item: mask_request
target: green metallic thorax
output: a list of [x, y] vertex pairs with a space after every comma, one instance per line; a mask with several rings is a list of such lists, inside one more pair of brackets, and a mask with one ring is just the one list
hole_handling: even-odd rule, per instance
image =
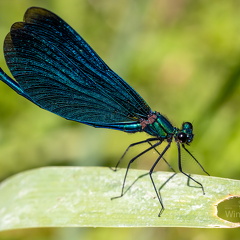
[[172, 126], [172, 125], [169, 121], [168, 119], [167, 119], [159, 113], [157, 112], [153, 112], [153, 115], [157, 118], [151, 123], [147, 123], [147, 121], [143, 121], [145, 122], [145, 124], [142, 130], [149, 134], [153, 136], [164, 138], [167, 138], [171, 133], [171, 135], [176, 133], [179, 130]]

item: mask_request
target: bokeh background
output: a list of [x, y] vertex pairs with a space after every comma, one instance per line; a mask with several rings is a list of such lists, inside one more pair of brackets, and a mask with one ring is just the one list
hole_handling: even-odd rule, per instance
[[[142, 95], [152, 108], [167, 116], [175, 126], [180, 127], [183, 121], [191, 121], [194, 125], [195, 138], [189, 149], [212, 176], [240, 179], [239, 151], [240, 141], [240, 1], [172, 0], [67, 0], [0, 0], [0, 45], [14, 22], [22, 20], [25, 10], [32, 6], [44, 7], [56, 13], [72, 26], [89, 43], [111, 68], [121, 76]], [[25, 170], [46, 166], [114, 166], [125, 149], [130, 143], [142, 140], [148, 136], [143, 133], [129, 134], [112, 130], [94, 128], [66, 120], [39, 108], [17, 94], [4, 84], [0, 82], [0, 181], [12, 175]], [[153, 239], [216, 239], [220, 240], [231, 239], [239, 239], [239, 230], [217, 229], [153, 228], [140, 229], [76, 228], [66, 229], [40, 229], [22, 230], [0, 233], [0, 239], [20, 240], [21, 239], [70, 240], [85, 239]], [[134, 168], [149, 169], [157, 154], [152, 152], [138, 160]], [[183, 158], [185, 170], [192, 173], [202, 173], [190, 157], [183, 153]], [[176, 168], [176, 150], [174, 143], [166, 158]], [[9, 74], [5, 61], [2, 48], [0, 48], [0, 66]], [[128, 153], [129, 158], [147, 146], [140, 146]], [[160, 164], [160, 170], [169, 170], [164, 164]]]

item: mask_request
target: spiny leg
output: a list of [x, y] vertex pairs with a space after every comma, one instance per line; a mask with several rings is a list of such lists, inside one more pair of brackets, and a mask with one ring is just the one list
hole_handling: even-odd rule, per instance
[[151, 138], [141, 141], [130, 144], [125, 151], [117, 163], [115, 167], [116, 168], [110, 168], [114, 171], [116, 171], [123, 158], [124, 158], [126, 154], [129, 150], [131, 148], [137, 145], [145, 143], [148, 143], [152, 146], [150, 143], [152, 141], [158, 141], [163, 142], [158, 138]]
[[[204, 195], [205, 195], [205, 193], [203, 185], [199, 182], [190, 176], [190, 174], [185, 173], [182, 168], [181, 155], [181, 150], [179, 142], [177, 142], [178, 154], [178, 163], [179, 171], [189, 178], [190, 179], [200, 186], [202, 190]], [[187, 149], [183, 147], [185, 150]], [[193, 155], [191, 154], [190, 154], [191, 156]], [[187, 152], [189, 152], [188, 150]]]
[[125, 174], [122, 186], [121, 194], [119, 196], [113, 197], [110, 199], [114, 199], [122, 197], [124, 194], [124, 192], [126, 180], [128, 173], [129, 170], [132, 163], [138, 158], [144, 154], [152, 149], [153, 149], [162, 143], [162, 141], [160, 141], [156, 143], [151, 146], [142, 152], [140, 153], [129, 161]]
[[208, 175], [210, 176], [210, 175], [203, 167], [200, 163], [192, 154], [185, 146], [186, 145], [182, 144], [183, 149], [192, 157], [201, 168], [203, 171], [204, 172]]
[[158, 199], [161, 206], [161, 209], [158, 215], [158, 217], [160, 217], [164, 210], [165, 209], [160, 195], [157, 189], [153, 179], [152, 174], [154, 170], [154, 169], [160, 160], [161, 158], [162, 160], [163, 156], [169, 148], [171, 144], [171, 142], [168, 143], [168, 144], [157, 159], [151, 168], [149, 172], [149, 175], [155, 191]]
[[[163, 156], [162, 158], [164, 161], [172, 171], [176, 173], [176, 172], [173, 168], [167, 161]], [[160, 156], [161, 154], [155, 147], [154, 149]], [[152, 147], [152, 143], [151, 142], [147, 142], [151, 145]]]

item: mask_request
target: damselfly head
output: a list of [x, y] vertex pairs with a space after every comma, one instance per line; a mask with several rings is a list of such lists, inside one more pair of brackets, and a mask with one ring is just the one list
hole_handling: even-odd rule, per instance
[[184, 122], [182, 125], [182, 129], [178, 132], [175, 138], [175, 141], [182, 143], [184, 143], [188, 144], [192, 142], [194, 134], [192, 133], [193, 129], [193, 127], [191, 123], [189, 122]]

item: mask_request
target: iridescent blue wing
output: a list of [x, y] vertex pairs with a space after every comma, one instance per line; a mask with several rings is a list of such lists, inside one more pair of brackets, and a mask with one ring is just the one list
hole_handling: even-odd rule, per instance
[[[97, 127], [113, 128], [123, 130], [125, 125], [138, 123], [141, 118], [146, 119], [151, 110], [147, 104], [138, 93], [106, 65], [103, 61], [87, 43], [64, 21], [50, 11], [40, 8], [32, 7], [26, 11], [24, 18], [24, 22], [18, 22], [13, 25], [10, 32], [6, 37], [4, 44], [4, 52], [7, 64], [12, 74], [17, 81], [15, 91], [22, 91], [24, 96], [42, 108], [61, 116], [67, 119], [91, 125]], [[10, 86], [12, 83], [6, 83]]]

